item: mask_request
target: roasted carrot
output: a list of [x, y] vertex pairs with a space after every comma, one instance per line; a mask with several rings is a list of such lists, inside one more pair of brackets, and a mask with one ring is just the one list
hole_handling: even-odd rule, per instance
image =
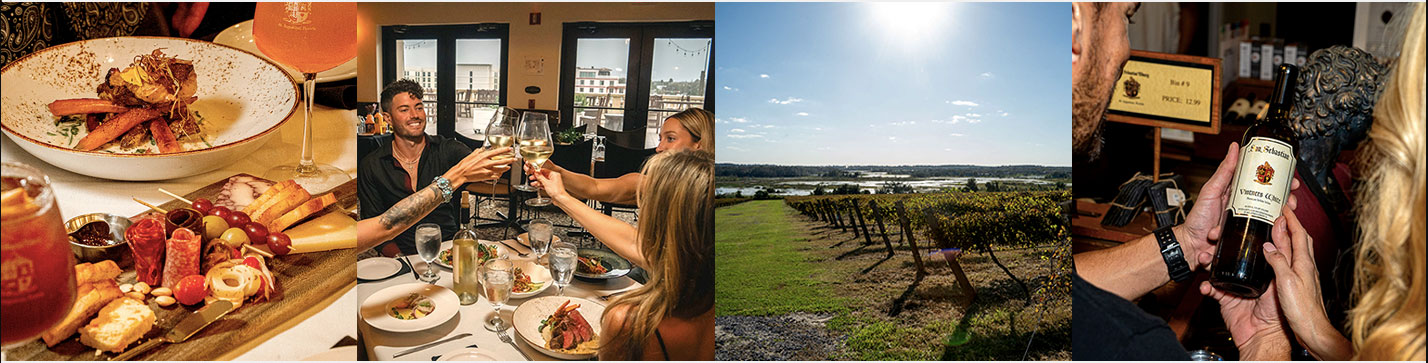
[[135, 108], [113, 117], [85, 136], [73, 147], [78, 150], [90, 151], [98, 148], [104, 144], [122, 135], [130, 129], [144, 122], [159, 116], [159, 112], [146, 108]]
[[80, 114], [103, 113], [113, 113], [126, 112], [128, 108], [114, 103], [108, 100], [98, 99], [66, 99], [52, 102], [48, 107], [52, 114], [56, 116], [62, 116]]
[[173, 134], [167, 122], [161, 118], [156, 118], [149, 122], [149, 129], [159, 149], [159, 153], [171, 153], [183, 151], [176, 138]]

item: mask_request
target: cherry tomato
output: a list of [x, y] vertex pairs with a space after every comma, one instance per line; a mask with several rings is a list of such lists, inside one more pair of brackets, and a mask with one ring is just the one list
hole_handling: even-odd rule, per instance
[[231, 227], [241, 227], [252, 221], [246, 213], [239, 211], [233, 211], [228, 215], [224, 217]]
[[206, 215], [211, 215], [216, 216], [227, 219], [227, 216], [233, 212], [229, 208], [221, 206], [215, 206], [208, 211]]
[[193, 305], [202, 302], [208, 294], [207, 287], [207, 279], [201, 275], [191, 275], [181, 279], [173, 288], [173, 295], [177, 301], [185, 305]]
[[192, 204], [192, 208], [200, 212], [201, 213], [206, 214], [215, 206], [212, 202], [204, 198], [196, 198]]
[[259, 244], [266, 243], [269, 232], [265, 226], [256, 222], [248, 222], [241, 227], [246, 233], [250, 241], [254, 244]]
[[289, 237], [280, 232], [273, 232], [268, 234], [267, 241], [269, 248], [277, 255], [285, 255], [291, 252], [291, 241]]
[[262, 262], [259, 261], [257, 257], [249, 256], [244, 258], [243, 264], [258, 270], [262, 270]]

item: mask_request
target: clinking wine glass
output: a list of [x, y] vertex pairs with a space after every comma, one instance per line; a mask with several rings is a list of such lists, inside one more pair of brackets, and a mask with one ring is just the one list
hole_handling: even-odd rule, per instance
[[[518, 112], [512, 108], [506, 107], [499, 107], [493, 115], [484, 132], [485, 138], [485, 147], [489, 149], [494, 148], [509, 148], [513, 146], [515, 138], [515, 122], [518, 121]], [[493, 183], [491, 191], [491, 198], [492, 202], [481, 208], [490, 210], [495, 208], [494, 198], [495, 186]], [[514, 156], [499, 155], [492, 158], [495, 160], [503, 160]]]
[[507, 329], [506, 323], [500, 318], [500, 310], [509, 299], [514, 282], [513, 265], [508, 259], [493, 259], [485, 264], [483, 275], [483, 287], [487, 300], [493, 307], [493, 318], [486, 322], [485, 329], [492, 331], [502, 331]]
[[[518, 132], [522, 132], [526, 129], [526, 124], [535, 118], [535, 114], [539, 114], [535, 112], [527, 112], [521, 114], [515, 127]], [[526, 192], [538, 192], [537, 188], [530, 185], [528, 179], [526, 181], [513, 186], [514, 189]], [[517, 147], [516, 151], [522, 160], [520, 161], [524, 162], [525, 156], [521, 154], [519, 149], [521, 138], [518, 134], [515, 140], [517, 143]], [[540, 113], [541, 118], [544, 119], [545, 115]]]
[[296, 2], [260, 3], [255, 6], [253, 38], [260, 51], [271, 59], [296, 69], [303, 74], [304, 126], [301, 157], [298, 163], [277, 166], [267, 171], [266, 178], [272, 180], [293, 180], [311, 190], [324, 190], [350, 180], [348, 174], [333, 166], [314, 162], [312, 147], [312, 105], [317, 73], [331, 69], [356, 57], [356, 25], [353, 19], [357, 17], [356, 3]]
[[[554, 149], [547, 119], [547, 115], [535, 112], [527, 112], [522, 117], [523, 122], [518, 135], [518, 140], [521, 156], [526, 162], [531, 163], [535, 170], [540, 170], [544, 164], [553, 153]], [[540, 207], [550, 205], [552, 199], [541, 196], [539, 190], [536, 190], [538, 197], [524, 201], [526, 205], [533, 207]], [[525, 184], [529, 186], [529, 178]]]

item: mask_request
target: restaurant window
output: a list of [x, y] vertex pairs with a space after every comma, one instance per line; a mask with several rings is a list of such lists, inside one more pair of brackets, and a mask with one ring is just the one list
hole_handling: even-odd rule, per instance
[[407, 78], [420, 83], [424, 91], [423, 101], [427, 114], [427, 133], [449, 137], [458, 136], [472, 140], [484, 140], [484, 130], [494, 111], [507, 102], [504, 82], [507, 78], [508, 41], [509, 33], [507, 24], [461, 24], [457, 25], [402, 25], [382, 27], [382, 86], [401, 78]]
[[713, 21], [669, 23], [566, 23], [563, 41], [560, 105], [562, 114], [573, 115], [559, 127], [580, 127], [593, 122], [607, 129], [618, 131], [643, 131], [643, 146], [651, 149], [659, 144], [658, 132], [665, 118], [689, 108], [702, 108], [714, 112], [714, 68]]

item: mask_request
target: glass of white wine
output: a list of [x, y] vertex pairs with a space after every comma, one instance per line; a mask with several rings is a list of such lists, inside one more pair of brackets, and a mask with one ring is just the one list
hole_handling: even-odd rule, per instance
[[[522, 125], [518, 135], [519, 150], [525, 161], [530, 163], [538, 171], [553, 153], [554, 150], [546, 114], [535, 112], [528, 112], [522, 115]], [[549, 206], [552, 199], [541, 196], [537, 189], [537, 197], [525, 201], [526, 205], [533, 207]], [[526, 184], [529, 185], [529, 178]]]
[[[517, 119], [517, 111], [508, 107], [499, 107], [493, 115], [484, 132], [485, 138], [485, 148], [489, 149], [500, 148], [509, 148], [513, 146], [515, 137], [515, 128], [514, 124]], [[491, 202], [481, 208], [489, 210], [495, 208], [494, 196], [495, 188], [495, 183], [491, 187], [490, 197]], [[502, 160], [514, 157], [500, 154], [492, 158], [495, 160]]]
[[484, 292], [488, 301], [493, 307], [493, 313], [494, 317], [486, 322], [485, 328], [491, 331], [506, 331], [506, 323], [500, 318], [500, 310], [507, 302], [511, 293], [514, 278], [512, 269], [513, 265], [509, 260], [501, 259], [493, 259], [485, 264], [483, 279]]

